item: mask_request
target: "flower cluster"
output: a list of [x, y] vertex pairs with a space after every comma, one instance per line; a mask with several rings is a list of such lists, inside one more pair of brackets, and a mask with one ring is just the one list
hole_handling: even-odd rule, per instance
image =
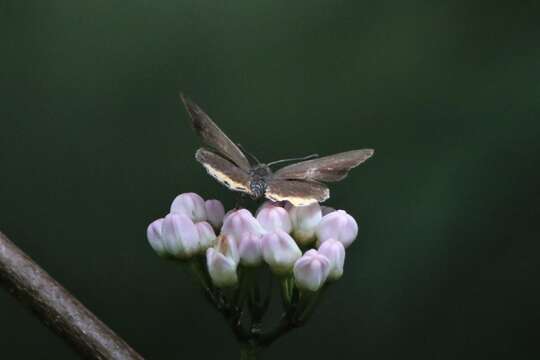
[[[158, 255], [185, 265], [195, 274], [211, 303], [225, 318], [242, 347], [243, 354], [254, 354], [291, 330], [304, 324], [313, 312], [326, 284], [339, 279], [343, 273], [345, 250], [356, 238], [358, 231], [357, 223], [347, 212], [326, 207], [316, 203], [298, 208], [286, 202], [266, 202], [253, 212], [243, 208], [231, 210], [227, 213], [219, 200], [206, 200], [194, 193], [184, 193], [175, 198], [166, 216], [151, 223], [147, 229], [147, 240]], [[270, 307], [272, 283], [277, 280], [280, 284], [283, 312], [277, 326], [267, 331], [262, 330], [263, 320]]]
[[239, 267], [252, 268], [267, 264], [273, 273], [282, 278], [293, 278], [295, 286], [302, 291], [317, 292], [326, 282], [338, 280], [342, 275], [345, 257], [345, 250], [356, 239], [358, 227], [354, 218], [344, 211], [321, 206], [317, 203], [301, 207], [295, 207], [288, 203], [265, 202], [254, 214], [246, 209], [234, 209], [225, 214], [223, 205], [217, 200], [205, 200], [195, 193], [184, 193], [175, 198], [168, 215], [151, 223], [147, 230], [148, 241], [158, 255], [183, 261], [199, 257], [205, 257], [206, 270], [214, 286], [221, 288], [237, 286], [239, 281]]

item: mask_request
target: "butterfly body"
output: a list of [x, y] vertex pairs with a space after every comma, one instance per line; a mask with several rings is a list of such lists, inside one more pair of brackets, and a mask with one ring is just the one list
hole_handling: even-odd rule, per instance
[[255, 199], [259, 199], [264, 197], [267, 187], [267, 181], [271, 178], [272, 172], [268, 165], [262, 164], [258, 164], [251, 168], [248, 172], [250, 176], [249, 187], [252, 193], [251, 196]]
[[191, 118], [193, 127], [202, 140], [204, 146], [197, 150], [195, 157], [204, 167], [211, 176], [231, 190], [247, 194], [254, 199], [266, 198], [273, 201], [288, 201], [296, 206], [304, 206], [316, 202], [322, 202], [329, 198], [329, 189], [323, 182], [334, 182], [339, 181], [346, 177], [349, 171], [363, 162], [373, 155], [373, 149], [354, 150], [314, 159], [302, 161], [279, 169], [273, 173], [269, 165], [276, 163], [265, 164], [257, 162], [253, 165], [235, 143], [231, 141], [203, 110], [190, 100], [182, 96], [182, 99]]

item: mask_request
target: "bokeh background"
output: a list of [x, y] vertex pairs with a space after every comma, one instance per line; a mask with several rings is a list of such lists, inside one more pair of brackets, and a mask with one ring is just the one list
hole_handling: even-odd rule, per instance
[[[425, 359], [538, 358], [540, 283], [538, 213], [540, 174], [540, 7], [538, 1], [233, 1], [67, 1], [1, 1], [0, 10], [0, 229], [148, 359], [237, 358], [238, 350], [227, 327], [178, 268], [157, 258], [146, 242], [145, 231], [148, 222], [166, 213], [174, 195], [191, 190], [233, 206], [233, 196], [206, 175], [193, 158], [198, 143], [177, 95], [182, 90], [196, 100], [229, 135], [265, 161], [314, 153], [327, 154], [362, 147], [376, 148], [376, 156], [333, 187], [330, 205], [347, 210], [358, 219], [361, 234], [348, 253], [344, 278], [334, 287], [308, 326], [285, 337], [268, 350], [265, 358], [302, 358]], [[4, 359], [71, 359], [77, 356], [5, 292], [0, 292], [0, 357]]]

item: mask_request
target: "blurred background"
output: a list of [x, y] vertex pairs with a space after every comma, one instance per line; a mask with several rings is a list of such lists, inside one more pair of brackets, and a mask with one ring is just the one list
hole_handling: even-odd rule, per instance
[[[333, 187], [328, 205], [348, 210], [359, 221], [360, 236], [348, 252], [344, 276], [330, 292], [309, 325], [287, 336], [270, 348], [265, 357], [326, 359], [330, 356], [371, 359], [415, 358], [419, 359], [538, 358], [540, 285], [538, 210], [540, 175], [540, 4], [535, 1], [266, 1], [91, 1], [2, 1], [0, 5], [0, 229], [147, 359], [238, 358], [238, 349], [228, 329], [180, 269], [158, 258], [147, 244], [145, 230], [150, 221], [165, 214], [176, 194], [190, 191], [234, 205], [234, 196], [210, 178], [192, 156], [199, 144], [177, 95], [182, 90], [200, 104], [233, 139], [265, 161], [314, 153], [327, 154], [363, 147], [375, 147], [376, 156]], [[0, 357], [8, 359], [73, 359], [77, 355], [4, 291], [0, 291]]]

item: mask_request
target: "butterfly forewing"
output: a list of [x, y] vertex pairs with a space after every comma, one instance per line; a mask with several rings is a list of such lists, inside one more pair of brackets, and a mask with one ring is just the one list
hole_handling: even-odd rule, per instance
[[202, 139], [204, 145], [214, 150], [221, 155], [233, 162], [242, 169], [247, 171], [250, 167], [249, 161], [243, 153], [211, 119], [199, 106], [185, 96], [181, 95], [182, 100], [191, 118], [194, 129]]
[[251, 194], [250, 185], [250, 177], [248, 173], [226, 159], [215, 153], [203, 148], [200, 148], [195, 155], [196, 160], [204, 166], [207, 172], [219, 182], [234, 191], [238, 191]]
[[267, 182], [265, 197], [273, 201], [288, 201], [295, 206], [305, 206], [317, 202], [322, 202], [329, 198], [329, 189], [324, 185], [319, 183], [307, 181], [284, 180], [272, 179]]
[[363, 149], [344, 152], [320, 158], [305, 161], [290, 165], [280, 169], [274, 174], [275, 179], [308, 180], [315, 181], [332, 182], [339, 181], [345, 178], [350, 170], [359, 165], [373, 155], [373, 149]]

